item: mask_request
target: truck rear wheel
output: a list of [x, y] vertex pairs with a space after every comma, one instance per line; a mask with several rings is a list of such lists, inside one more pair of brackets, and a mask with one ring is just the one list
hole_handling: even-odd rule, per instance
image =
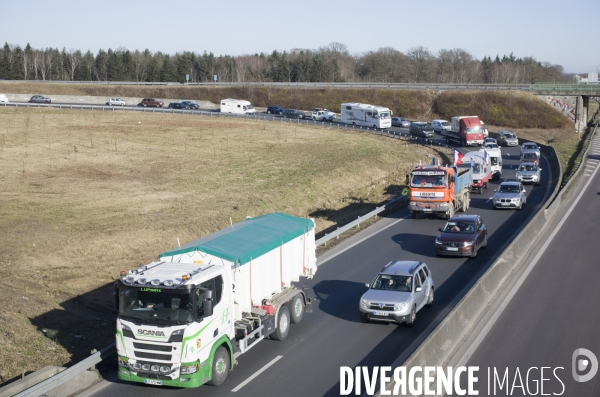
[[216, 351], [213, 359], [212, 368], [212, 375], [211, 380], [206, 383], [214, 386], [218, 386], [222, 384], [226, 379], [230, 366], [230, 356], [228, 350], [223, 346], [219, 346]]
[[281, 341], [285, 339], [289, 333], [290, 321], [290, 313], [287, 307], [284, 305], [280, 307], [277, 318], [277, 326], [275, 330], [271, 335], [272, 339]]
[[303, 317], [305, 311], [305, 307], [304, 302], [301, 295], [297, 294], [287, 305], [290, 312], [290, 321], [295, 324], [299, 323]]

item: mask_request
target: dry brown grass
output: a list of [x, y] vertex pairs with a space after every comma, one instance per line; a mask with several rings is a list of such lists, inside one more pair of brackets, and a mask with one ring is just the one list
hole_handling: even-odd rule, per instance
[[317, 230], [324, 230], [344, 218], [344, 208], [355, 208], [361, 200], [366, 206], [383, 201], [395, 187], [404, 184], [404, 174], [420, 159], [426, 161], [436, 153], [433, 149], [363, 133], [293, 124], [223, 118], [125, 112], [101, 112], [0, 107], [0, 352], [0, 381], [7, 381], [23, 371], [35, 370], [47, 365], [59, 365], [84, 358], [92, 348], [102, 348], [113, 341], [114, 319], [111, 304], [111, 286], [118, 272], [155, 259], [160, 252], [176, 247], [178, 237], [182, 243], [218, 230], [247, 216], [279, 211], [301, 216], [328, 213], [327, 218], [316, 218]]

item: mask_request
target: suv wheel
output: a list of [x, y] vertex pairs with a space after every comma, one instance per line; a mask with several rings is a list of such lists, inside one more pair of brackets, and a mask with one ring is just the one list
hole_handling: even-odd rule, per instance
[[434, 299], [434, 288], [430, 288], [430, 290], [427, 298], [426, 305], [427, 307], [431, 307], [432, 304]]
[[414, 324], [416, 320], [416, 306], [413, 306], [410, 314], [409, 317], [406, 322], [406, 325], [410, 327], [414, 326]]

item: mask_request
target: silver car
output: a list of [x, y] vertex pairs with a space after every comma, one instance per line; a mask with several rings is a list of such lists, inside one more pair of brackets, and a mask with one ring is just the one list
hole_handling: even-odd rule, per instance
[[536, 143], [532, 142], [525, 142], [521, 147], [521, 156], [526, 153], [534, 153], [536, 154], [539, 159], [541, 155], [540, 150]]
[[521, 182], [514, 181], [502, 182], [492, 198], [493, 209], [504, 208], [515, 208], [519, 211], [526, 202], [526, 190]]
[[521, 163], [517, 169], [516, 174], [516, 178], [518, 182], [526, 183], [530, 183], [538, 185], [541, 183], [541, 172], [542, 170], [537, 164], [529, 162], [530, 163]]
[[385, 265], [374, 281], [370, 284], [365, 285], [370, 289], [360, 298], [359, 309], [361, 322], [366, 323], [372, 321], [393, 322], [399, 324], [405, 323], [410, 326], [414, 325], [416, 314], [422, 307], [431, 305], [433, 301], [435, 288], [430, 271], [425, 263], [413, 261], [393, 261]]
[[506, 130], [504, 131], [499, 131], [497, 135], [497, 140], [499, 145], [502, 146], [518, 146], [518, 139], [516, 135], [511, 131]]
[[410, 126], [410, 122], [404, 118], [402, 117], [394, 117], [390, 120], [392, 121], [392, 126], [402, 127], [406, 127], [405, 128]]

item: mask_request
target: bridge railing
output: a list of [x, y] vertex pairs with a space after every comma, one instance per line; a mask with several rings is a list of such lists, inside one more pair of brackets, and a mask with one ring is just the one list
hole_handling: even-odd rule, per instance
[[530, 87], [530, 91], [534, 93], [537, 92], [550, 92], [573, 93], [592, 93], [592, 94], [596, 93], [600, 95], [600, 84], [532, 84]]

